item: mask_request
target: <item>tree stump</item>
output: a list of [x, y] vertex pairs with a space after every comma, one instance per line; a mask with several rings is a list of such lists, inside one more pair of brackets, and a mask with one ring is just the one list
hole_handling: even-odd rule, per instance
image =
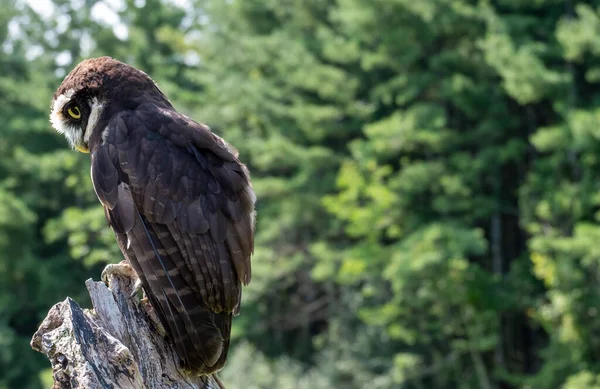
[[83, 309], [73, 300], [69, 298], [53, 306], [31, 341], [32, 348], [46, 355], [52, 364], [54, 380], [53, 389], [64, 388], [161, 388], [184, 389], [222, 389], [222, 385], [216, 376], [190, 377], [178, 368], [178, 357], [163, 335], [164, 331], [148, 303], [131, 296], [134, 286], [135, 274], [128, 264], [109, 265], [111, 270], [107, 272], [108, 286], [103, 282], [85, 281], [93, 304], [93, 310]]

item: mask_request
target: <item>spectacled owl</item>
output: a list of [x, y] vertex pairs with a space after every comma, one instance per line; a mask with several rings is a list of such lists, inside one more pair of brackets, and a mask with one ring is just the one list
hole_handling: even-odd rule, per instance
[[140, 70], [109, 57], [101, 57], [82, 61], [65, 78], [55, 93], [51, 106], [50, 120], [53, 127], [66, 138], [72, 147], [91, 156], [91, 177], [94, 189], [122, 252], [135, 271], [150, 302], [182, 362], [182, 367], [194, 374], [209, 375], [223, 368], [228, 351], [232, 316], [239, 312], [242, 286], [250, 282], [255, 222], [255, 196], [247, 168], [238, 158], [237, 151], [207, 127], [178, 112], [149, 76]]

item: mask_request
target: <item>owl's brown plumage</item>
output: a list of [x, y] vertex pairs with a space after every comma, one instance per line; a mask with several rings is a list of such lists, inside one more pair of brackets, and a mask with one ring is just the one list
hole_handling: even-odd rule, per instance
[[66, 77], [54, 96], [51, 118], [52, 125], [78, 150], [91, 153], [91, 175], [94, 188], [123, 253], [138, 274], [147, 295], [183, 363], [184, 367], [196, 374], [210, 374], [221, 369], [225, 362], [228, 350], [232, 316], [239, 311], [242, 284], [248, 284], [251, 276], [250, 256], [253, 250], [255, 197], [247, 168], [238, 160], [236, 151], [206, 127], [177, 112], [151, 79], [141, 71], [108, 57], [84, 60]]

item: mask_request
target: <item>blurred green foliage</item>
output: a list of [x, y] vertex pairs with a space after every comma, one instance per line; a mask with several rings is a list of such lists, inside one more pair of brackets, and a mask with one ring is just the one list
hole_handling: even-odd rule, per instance
[[66, 73], [83, 58], [108, 54], [149, 72], [179, 110], [210, 125], [236, 147], [250, 167], [259, 199], [253, 284], [245, 290], [242, 314], [234, 321], [232, 355], [221, 376], [229, 388], [511, 389], [600, 388], [600, 248], [600, 72], [600, 1], [554, 0], [193, 0], [52, 1], [0, 2], [0, 119], [3, 124], [0, 140], [0, 389], [48, 387], [48, 361], [28, 347], [29, 339], [50, 307], [68, 295], [86, 304], [85, 278], [98, 277], [104, 264], [122, 259], [89, 182], [89, 157], [68, 150], [65, 141], [51, 130], [47, 117], [52, 93]]

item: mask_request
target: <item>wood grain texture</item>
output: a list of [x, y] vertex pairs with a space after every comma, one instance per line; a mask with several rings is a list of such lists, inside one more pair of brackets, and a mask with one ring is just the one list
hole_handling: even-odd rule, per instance
[[150, 304], [128, 297], [132, 292], [135, 275], [130, 266], [123, 262], [109, 267], [107, 274], [109, 286], [102, 282], [95, 282], [90, 279], [86, 283], [93, 305], [93, 310], [83, 309], [70, 297], [53, 306], [33, 337], [31, 343], [32, 348], [46, 355], [52, 364], [54, 379], [54, 388], [141, 388], [204, 389], [224, 389], [216, 376], [189, 377], [178, 367], [179, 357], [164, 337], [164, 330], [158, 320], [153, 319], [154, 313]]

